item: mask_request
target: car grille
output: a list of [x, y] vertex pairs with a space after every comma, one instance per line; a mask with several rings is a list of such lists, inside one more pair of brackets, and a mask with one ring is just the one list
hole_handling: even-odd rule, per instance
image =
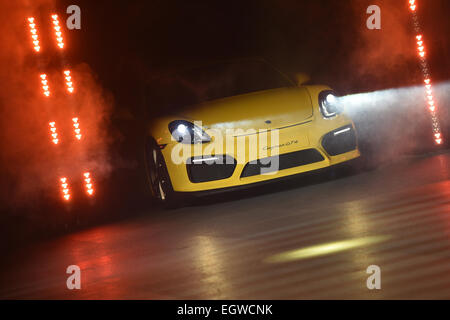
[[192, 158], [187, 161], [186, 165], [188, 176], [191, 182], [196, 183], [206, 182], [211, 181], [225, 179], [231, 177], [235, 169], [236, 165], [236, 160], [230, 156], [224, 155], [217, 156], [212, 156], [196, 157]]
[[[291, 168], [309, 164], [322, 161], [325, 159], [316, 149], [307, 149], [299, 151], [265, 158], [250, 162], [246, 164], [241, 174], [241, 177], [248, 177], [262, 174]], [[277, 160], [278, 162], [278, 166], [276, 166]], [[271, 164], [273, 166], [271, 169]]]
[[322, 145], [325, 150], [330, 156], [334, 156], [348, 152], [356, 149], [357, 145], [356, 136], [355, 132], [352, 126], [348, 125], [335, 130], [325, 135], [322, 140]]

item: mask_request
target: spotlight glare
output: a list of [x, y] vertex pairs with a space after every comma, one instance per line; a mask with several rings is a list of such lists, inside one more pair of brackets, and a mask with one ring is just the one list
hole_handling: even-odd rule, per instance
[[332, 94], [328, 94], [326, 98], [326, 101], [330, 104], [335, 104], [337, 100], [336, 96]]

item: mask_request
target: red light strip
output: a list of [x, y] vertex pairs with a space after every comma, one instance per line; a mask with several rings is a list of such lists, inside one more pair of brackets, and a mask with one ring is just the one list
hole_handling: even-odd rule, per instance
[[81, 140], [82, 136], [81, 134], [81, 130], [79, 126], [79, 119], [76, 117], [72, 118], [72, 119], [74, 130], [75, 135], [76, 139]]
[[28, 18], [29, 25], [32, 41], [34, 47], [33, 47], [36, 52], [38, 52], [40, 51], [40, 47], [39, 36], [37, 30], [35, 19], [34, 17], [29, 17], [31, 18]]
[[58, 15], [56, 14], [54, 14], [50, 17], [52, 17], [52, 21], [54, 30], [55, 30], [55, 34], [57, 42], [57, 46], [61, 49], [65, 48], [64, 47], [64, 40], [62, 34], [61, 27], [59, 23]]
[[42, 74], [40, 75], [42, 87], [43, 93], [46, 97], [49, 97], [50, 95], [50, 89], [48, 81], [47, 76], [46, 74]]
[[421, 65], [422, 75], [423, 73], [426, 95], [427, 107], [429, 111], [432, 123], [433, 136], [435, 143], [439, 145], [443, 143], [443, 137], [437, 115], [437, 110], [433, 95], [431, 80], [431, 76], [426, 58], [426, 53], [424, 37], [422, 33], [419, 21], [417, 14], [417, 5], [416, 0], [409, 0], [409, 7], [411, 11], [413, 20], [414, 27], [416, 34], [417, 34], [415, 38], [417, 46], [417, 50]]
[[64, 177], [60, 178], [61, 185], [61, 189], [63, 198], [67, 201], [69, 201], [71, 197], [70, 190], [68, 182], [68, 179]]
[[86, 191], [89, 196], [92, 196], [94, 193], [92, 177], [90, 172], [86, 172], [83, 174], [84, 178]]
[[71, 71], [69, 70], [65, 70], [64, 73], [65, 78], [66, 82], [66, 88], [69, 93], [73, 93], [74, 91], [73, 83], [72, 80]]
[[59, 140], [57, 130], [55, 125], [57, 124], [54, 121], [49, 123], [50, 129], [50, 136], [51, 134], [52, 141], [55, 145], [59, 143]]

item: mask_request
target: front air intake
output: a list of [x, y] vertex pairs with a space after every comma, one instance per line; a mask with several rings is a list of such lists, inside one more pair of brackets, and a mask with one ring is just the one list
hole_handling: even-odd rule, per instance
[[236, 166], [236, 160], [230, 156], [224, 155], [216, 155], [214, 156], [195, 157], [187, 160], [186, 165], [188, 176], [191, 182], [196, 183], [206, 182], [210, 181], [226, 179], [232, 176]]
[[313, 163], [323, 161], [324, 157], [315, 149], [308, 149], [299, 151], [265, 158], [250, 162], [246, 164], [241, 174], [241, 178], [246, 177], [254, 176], [262, 174], [296, 167]]
[[322, 140], [322, 145], [325, 150], [330, 156], [334, 156], [355, 150], [357, 147], [357, 143], [355, 131], [351, 125], [348, 125], [335, 130], [325, 135]]

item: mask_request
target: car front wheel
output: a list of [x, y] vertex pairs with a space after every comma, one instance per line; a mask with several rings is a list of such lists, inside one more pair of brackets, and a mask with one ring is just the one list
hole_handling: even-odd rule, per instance
[[145, 158], [146, 158], [147, 179], [149, 187], [153, 197], [163, 204], [169, 204], [173, 205], [175, 200], [175, 195], [171, 183], [167, 168], [160, 148], [153, 139], [147, 141], [146, 146]]

